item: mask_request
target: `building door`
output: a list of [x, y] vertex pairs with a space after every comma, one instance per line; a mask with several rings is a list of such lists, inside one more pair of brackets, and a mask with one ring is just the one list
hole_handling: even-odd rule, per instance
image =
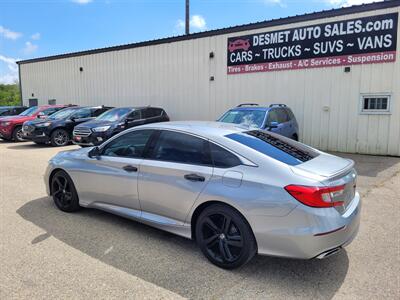
[[38, 99], [36, 98], [32, 98], [30, 99], [29, 100], [29, 107], [36, 106], [38, 106]]

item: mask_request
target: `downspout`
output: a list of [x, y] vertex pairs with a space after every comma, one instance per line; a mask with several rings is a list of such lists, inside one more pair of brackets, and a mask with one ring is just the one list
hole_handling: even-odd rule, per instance
[[19, 82], [20, 99], [20, 105], [23, 106], [22, 90], [21, 74], [20, 65], [21, 64], [17, 63], [18, 64], [18, 68]]

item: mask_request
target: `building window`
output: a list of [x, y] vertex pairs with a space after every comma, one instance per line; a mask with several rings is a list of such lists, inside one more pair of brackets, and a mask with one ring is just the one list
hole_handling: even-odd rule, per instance
[[56, 99], [49, 99], [48, 102], [49, 105], [56, 105]]
[[361, 100], [361, 113], [364, 114], [389, 114], [390, 112], [390, 95], [362, 95]]

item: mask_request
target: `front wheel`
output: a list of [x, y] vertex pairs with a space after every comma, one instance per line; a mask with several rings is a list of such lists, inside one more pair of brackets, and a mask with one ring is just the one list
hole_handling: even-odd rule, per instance
[[222, 268], [231, 269], [241, 266], [250, 261], [257, 251], [257, 245], [251, 228], [241, 214], [234, 209], [225, 205], [216, 204], [208, 207], [200, 214], [196, 224], [196, 241], [201, 250], [210, 262]]
[[13, 130], [12, 137], [13, 141], [18, 142], [22, 142], [27, 140], [24, 140], [22, 130], [22, 126], [18, 126]]
[[56, 129], [51, 135], [50, 141], [52, 146], [55, 147], [59, 147], [68, 145], [69, 141], [70, 143], [70, 138], [69, 134], [66, 130], [62, 129]]
[[54, 174], [51, 180], [51, 191], [54, 202], [57, 207], [61, 210], [65, 212], [72, 212], [76, 211], [80, 209], [79, 200], [77, 192], [71, 178], [69, 176], [65, 171], [61, 170]]

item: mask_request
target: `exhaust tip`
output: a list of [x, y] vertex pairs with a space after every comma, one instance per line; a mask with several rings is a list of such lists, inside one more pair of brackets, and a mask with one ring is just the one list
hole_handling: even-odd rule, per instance
[[337, 247], [326, 251], [322, 253], [315, 258], [319, 259], [323, 259], [333, 255], [337, 253], [341, 250], [341, 247]]

